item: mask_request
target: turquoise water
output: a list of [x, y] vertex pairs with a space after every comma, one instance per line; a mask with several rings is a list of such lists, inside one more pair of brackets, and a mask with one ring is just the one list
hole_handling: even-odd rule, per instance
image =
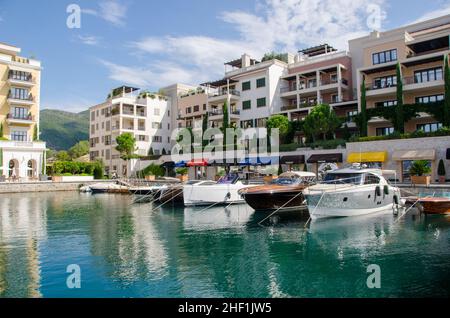
[[[312, 223], [305, 229], [306, 218], [293, 214], [272, 218], [262, 226], [257, 224], [265, 215], [255, 214], [246, 204], [227, 208], [219, 207], [204, 211], [200, 208], [166, 208], [152, 211], [152, 203], [131, 205], [132, 197], [120, 195], [96, 195], [73, 193], [51, 193], [47, 194], [0, 195], [0, 296], [5, 297], [420, 297], [427, 296], [448, 297], [450, 293], [450, 218], [443, 216], [421, 216], [415, 210], [397, 221], [390, 211], [367, 217], [332, 219]], [[368, 289], [366, 267], [371, 264], [378, 264], [381, 270], [381, 289]], [[75, 263], [81, 268], [81, 289], [68, 289], [66, 267]]]

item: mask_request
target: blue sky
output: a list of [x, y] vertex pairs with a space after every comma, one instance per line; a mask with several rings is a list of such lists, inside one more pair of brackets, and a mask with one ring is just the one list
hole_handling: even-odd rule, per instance
[[[220, 78], [223, 74], [223, 61], [236, 58], [245, 52], [259, 59], [267, 51], [273, 50], [294, 52], [298, 49], [327, 42], [345, 50], [347, 39], [366, 34], [373, 28], [373, 23], [367, 23], [374, 12], [381, 30], [394, 28], [421, 19], [450, 14], [450, 1], [434, 0], [423, 1], [415, 0], [257, 0], [173, 0], [159, 1], [137, 0], [85, 0], [81, 1], [51, 0], [0, 0], [0, 41], [22, 47], [22, 56], [35, 57], [42, 61], [41, 108], [56, 108], [71, 111], [80, 111], [103, 101], [111, 88], [124, 84], [155, 90], [162, 86], [177, 82], [195, 84]], [[65, 11], [69, 4], [77, 4], [82, 9], [80, 29], [71, 29], [65, 24], [69, 14]]]

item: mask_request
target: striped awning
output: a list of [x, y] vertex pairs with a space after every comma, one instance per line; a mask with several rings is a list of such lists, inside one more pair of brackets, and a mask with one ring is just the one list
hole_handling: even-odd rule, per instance
[[347, 162], [350, 163], [357, 163], [378, 162], [386, 162], [388, 157], [388, 155], [386, 151], [384, 152], [372, 152], [350, 153], [347, 158]]
[[186, 163], [186, 166], [189, 167], [197, 167], [199, 166], [203, 167], [208, 165], [208, 161], [204, 159], [194, 159]]
[[399, 151], [395, 151], [393, 154], [393, 160], [397, 161], [414, 160], [435, 160], [436, 156], [436, 151], [433, 149], [425, 149], [421, 150], [413, 150]]

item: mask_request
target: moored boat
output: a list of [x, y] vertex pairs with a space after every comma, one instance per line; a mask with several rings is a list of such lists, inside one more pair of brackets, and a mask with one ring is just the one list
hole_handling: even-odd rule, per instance
[[284, 173], [267, 185], [256, 186], [242, 189], [239, 192], [244, 198], [247, 204], [255, 210], [257, 211], [278, 210], [301, 210], [307, 208], [302, 191], [308, 186], [316, 182], [316, 174], [309, 172], [300, 172], [292, 171]]
[[225, 204], [223, 205], [244, 203], [245, 201], [242, 195], [239, 194], [238, 191], [251, 185], [244, 184], [236, 173], [231, 173], [219, 179], [217, 182], [213, 181], [203, 181], [193, 184], [185, 184], [183, 187], [183, 199], [185, 206], [208, 205], [214, 205]]
[[389, 184], [382, 174], [395, 173], [392, 171], [383, 171], [379, 169], [368, 169], [357, 167], [340, 169], [329, 172], [325, 177], [324, 181], [307, 188], [303, 192], [306, 198], [309, 212], [312, 219], [328, 217], [343, 217], [364, 215], [384, 211], [391, 209], [398, 212], [402, 204], [400, 189]]
[[427, 198], [422, 198], [418, 199], [418, 202], [422, 205], [423, 209], [423, 212], [427, 214], [450, 214], [450, 198], [444, 197], [425, 197]]
[[115, 183], [97, 183], [89, 186], [93, 194], [100, 193], [128, 193], [128, 187], [126, 186]]

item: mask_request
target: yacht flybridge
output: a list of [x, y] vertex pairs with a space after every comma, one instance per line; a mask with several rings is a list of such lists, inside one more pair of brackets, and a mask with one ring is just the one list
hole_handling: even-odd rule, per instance
[[354, 167], [335, 170], [328, 173], [322, 182], [307, 188], [303, 191], [306, 199], [310, 215], [312, 219], [328, 217], [340, 217], [355, 216], [369, 214], [390, 209], [399, 209], [402, 204], [400, 201], [401, 194], [399, 188], [389, 184], [383, 175], [395, 173], [394, 171], [362, 168], [356, 166]]

